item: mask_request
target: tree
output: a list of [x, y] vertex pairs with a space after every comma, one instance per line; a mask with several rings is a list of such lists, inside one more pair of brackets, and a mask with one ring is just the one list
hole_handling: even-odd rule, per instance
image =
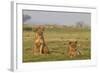
[[23, 23], [28, 20], [31, 19], [31, 16], [27, 15], [24, 15], [23, 13]]
[[76, 27], [82, 28], [84, 26], [84, 22], [80, 21], [76, 23]]

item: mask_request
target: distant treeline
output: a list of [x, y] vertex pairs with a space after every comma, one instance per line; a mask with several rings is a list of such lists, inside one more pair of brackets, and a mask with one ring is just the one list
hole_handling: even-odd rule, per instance
[[[68, 29], [85, 29], [90, 30], [90, 27], [85, 27], [73, 26], [61, 25], [43, 25], [44, 27], [48, 29], [56, 28], [65, 29], [63, 28]], [[28, 31], [34, 31], [37, 26], [38, 28], [38, 25], [34, 25], [30, 26], [28, 25], [24, 25], [23, 28], [23, 30]]]
[[23, 30], [30, 31], [32, 31], [32, 27], [23, 27]]

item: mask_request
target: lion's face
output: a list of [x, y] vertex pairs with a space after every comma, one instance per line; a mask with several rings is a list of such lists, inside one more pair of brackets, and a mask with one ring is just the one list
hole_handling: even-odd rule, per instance
[[40, 26], [36, 28], [36, 32], [40, 35], [43, 35], [43, 33], [45, 29], [43, 26]]
[[77, 41], [75, 40], [71, 40], [70, 42], [69, 40], [69, 44], [72, 48], [76, 48], [77, 46]]

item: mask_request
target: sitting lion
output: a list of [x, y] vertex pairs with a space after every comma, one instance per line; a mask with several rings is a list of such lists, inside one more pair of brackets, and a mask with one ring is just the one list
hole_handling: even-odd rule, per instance
[[44, 54], [48, 54], [49, 52], [48, 48], [45, 42], [43, 33], [45, 28], [42, 26], [40, 26], [36, 28], [35, 33], [34, 46], [34, 54], [41, 54], [39, 55]]

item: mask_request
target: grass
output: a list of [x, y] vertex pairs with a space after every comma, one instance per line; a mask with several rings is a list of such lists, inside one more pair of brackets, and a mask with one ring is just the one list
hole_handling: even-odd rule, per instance
[[[91, 46], [90, 48], [91, 45], [90, 44], [91, 40], [90, 42], [91, 37], [90, 34], [90, 30], [87, 28], [71, 28], [73, 27], [67, 28], [69, 27], [58, 28], [54, 27], [56, 28], [46, 28], [44, 32], [45, 40], [50, 51], [50, 54], [46, 55], [42, 55], [34, 56], [32, 52], [32, 48], [34, 47], [34, 32], [35, 31], [23, 30], [23, 62], [32, 62], [47, 61], [55, 61], [70, 60], [77, 60], [90, 59], [91, 57], [91, 53], [90, 55], [91, 49], [90, 50]], [[79, 47], [81, 50], [83, 54], [83, 55], [78, 56], [74, 58], [69, 58], [67, 55], [67, 48], [68, 40], [70, 39], [76, 39], [78, 40], [78, 44], [80, 44], [80, 47]]]

